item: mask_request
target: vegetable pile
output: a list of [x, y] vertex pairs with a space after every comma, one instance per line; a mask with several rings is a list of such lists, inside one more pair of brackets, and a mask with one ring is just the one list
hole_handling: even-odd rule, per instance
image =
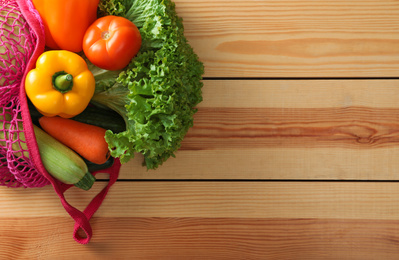
[[[111, 166], [115, 158], [119, 158], [122, 163], [126, 163], [138, 153], [145, 155], [143, 165], [150, 169], [156, 169], [179, 149], [182, 141], [193, 122], [193, 116], [196, 112], [196, 105], [202, 101], [202, 78], [204, 67], [185, 37], [182, 19], [177, 16], [174, 3], [170, 0], [31, 0], [43, 21], [45, 31], [46, 49], [37, 59], [35, 68], [28, 72], [24, 83], [35, 134], [43, 164], [52, 176], [64, 183], [72, 184], [86, 190], [90, 189], [95, 179], [89, 172]], [[22, 132], [18, 135], [11, 135], [13, 129], [5, 118], [10, 112], [1, 103], [0, 114], [4, 122], [0, 127], [0, 145], [4, 148], [6, 139], [20, 138], [19, 147], [11, 147], [20, 160], [25, 161], [29, 160], [29, 155], [24, 138], [22, 120], [18, 119], [18, 128]], [[5, 39], [12, 43], [10, 49], [19, 49], [24, 42], [15, 41], [6, 19], [1, 29]], [[14, 82], [0, 76], [0, 88], [6, 95], [11, 93], [6, 87]], [[15, 67], [12, 55], [0, 54], [0, 58]]]
[[126, 125], [126, 131], [120, 133], [106, 132], [106, 139], [111, 149], [111, 155], [120, 158], [122, 163], [132, 158], [136, 152], [144, 154], [146, 167], [152, 169], [156, 168], [171, 156], [173, 156], [188, 130], [193, 124], [194, 107], [202, 100], [201, 90], [202, 86], [201, 79], [204, 69], [202, 64], [185, 38], [182, 20], [177, 16], [174, 3], [169, 0], [110, 0], [100, 2], [99, 8], [101, 14], [122, 16], [130, 20], [139, 28], [142, 39], [142, 45], [139, 53], [130, 63], [127, 68], [118, 74], [90, 67], [96, 79], [96, 90], [92, 101], [117, 111], [124, 118]]
[[[177, 16], [174, 3], [170, 0], [69, 0], [68, 2], [59, 0], [31, 0], [44, 22], [47, 48], [37, 60], [36, 67], [28, 73], [25, 82], [25, 88], [29, 101], [29, 109], [35, 128], [37, 140], [44, 165], [51, 175], [65, 183], [73, 183], [86, 190], [90, 188], [95, 179], [86, 174], [86, 167], [79, 171], [79, 177], [64, 163], [59, 163], [62, 167], [58, 169], [51, 166], [47, 162], [54, 164], [55, 157], [64, 158], [66, 162], [82, 162], [74, 155], [79, 154], [87, 165], [94, 165], [96, 169], [110, 166], [115, 158], [119, 158], [122, 163], [126, 163], [138, 153], [145, 155], [143, 165], [150, 169], [156, 169], [179, 149], [182, 141], [193, 122], [193, 116], [196, 112], [196, 105], [202, 101], [202, 78], [204, 67], [185, 37], [182, 19]], [[69, 176], [62, 171], [72, 171]], [[39, 129], [39, 125], [45, 132]]]

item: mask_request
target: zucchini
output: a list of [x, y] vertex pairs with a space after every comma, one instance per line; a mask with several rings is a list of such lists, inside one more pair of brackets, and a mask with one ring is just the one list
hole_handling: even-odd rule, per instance
[[84, 190], [89, 190], [95, 181], [95, 177], [89, 172], [87, 166], [81, 157], [73, 151], [49, 135], [41, 129], [34, 125], [34, 130], [41, 158], [44, 166], [49, 173], [55, 178], [66, 184], [72, 184]]
[[[81, 157], [69, 148], [62, 144], [35, 125], [33, 125], [36, 138], [42, 162], [47, 171], [55, 178], [66, 184], [72, 184], [84, 190], [89, 190], [92, 186], [96, 179], [88, 170], [88, 167]], [[28, 159], [30, 153], [26, 152], [27, 148], [25, 141], [25, 137], [23, 133], [19, 133], [19, 138], [24, 142], [13, 142], [12, 149], [16, 151], [24, 150], [23, 155]], [[8, 124], [3, 125], [2, 119], [0, 114], [0, 139], [10, 139], [7, 132], [1, 130], [3, 129], [7, 129], [11, 126]], [[21, 153], [14, 154], [22, 159], [23, 158]], [[20, 122], [19, 129], [21, 130], [24, 128]], [[1, 141], [0, 145], [5, 145], [5, 142]], [[15, 141], [18, 137], [14, 137]]]
[[[71, 118], [76, 121], [101, 127], [105, 129], [110, 130], [114, 133], [118, 133], [121, 132], [126, 131], [126, 127], [124, 119], [116, 112], [112, 110], [101, 108], [93, 105], [89, 105], [84, 111], [76, 116]], [[43, 116], [34, 106], [29, 100], [28, 104], [31, 117], [34, 124], [38, 124], [38, 119]]]

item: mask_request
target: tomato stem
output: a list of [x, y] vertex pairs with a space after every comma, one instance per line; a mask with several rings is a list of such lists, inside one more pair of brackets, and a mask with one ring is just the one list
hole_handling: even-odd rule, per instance
[[109, 39], [110, 37], [110, 33], [107, 29], [107, 31], [103, 31], [101, 34], [101, 38], [105, 40]]

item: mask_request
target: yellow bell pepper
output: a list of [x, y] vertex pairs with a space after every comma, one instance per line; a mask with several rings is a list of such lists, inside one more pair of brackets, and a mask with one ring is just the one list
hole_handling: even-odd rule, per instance
[[95, 86], [95, 80], [84, 59], [77, 54], [69, 51], [61, 50], [44, 52], [38, 59], [36, 63], [36, 68], [28, 72], [25, 82], [25, 89], [28, 97], [39, 112], [46, 116], [54, 116], [58, 115], [65, 118], [70, 118], [82, 112], [86, 108], [94, 94]]

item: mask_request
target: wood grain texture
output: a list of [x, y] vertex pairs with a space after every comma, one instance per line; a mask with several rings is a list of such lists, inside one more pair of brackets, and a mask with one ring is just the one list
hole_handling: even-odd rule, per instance
[[[160, 181], [152, 182], [128, 182], [117, 182], [112, 188], [108, 196], [95, 216], [101, 217], [184, 217], [221, 218], [306, 218], [399, 220], [399, 191], [397, 182], [260, 182], [236, 182], [232, 181], [212, 182], [164, 182]], [[7, 217], [21, 218], [38, 217], [64, 217], [68, 215], [61, 205], [57, 196], [51, 187], [37, 189], [9, 189], [1, 190], [0, 203], [0, 218]], [[76, 189], [67, 192], [66, 197], [72, 205], [82, 210], [105, 183], [97, 183], [91, 191], [87, 192]]]
[[[181, 149], [176, 153], [177, 158], [171, 158], [158, 169], [154, 171], [148, 171], [140, 165], [143, 159], [140, 155], [131, 162], [123, 166], [120, 175], [120, 179], [302, 179], [399, 180], [399, 161], [394, 158], [399, 158], [399, 80], [259, 80], [206, 80], [204, 88], [204, 102], [199, 105], [194, 124], [183, 141]], [[205, 171], [203, 165], [207, 165]]]
[[399, 140], [399, 109], [382, 109], [358, 107], [345, 108], [309, 109], [288, 108], [266, 109], [247, 108], [228, 109], [208, 108], [199, 109], [196, 119], [196, 125], [191, 129], [182, 145], [182, 149], [197, 150], [262, 148], [269, 147], [300, 147], [307, 148], [316, 147], [361, 148], [396, 147]]
[[[71, 236], [74, 222], [67, 216], [50, 187], [39, 189], [4, 189], [0, 198], [0, 237], [0, 259], [6, 259], [72, 259], [83, 256], [87, 259], [124, 259], [131, 257], [138, 259], [260, 259], [268, 258], [277, 259], [362, 259], [394, 259], [398, 254], [399, 189], [397, 183], [285, 182], [247, 183], [235, 182], [118, 182], [112, 189], [108, 197], [91, 222], [94, 232], [93, 240], [86, 246], [77, 245]], [[96, 184], [93, 191], [89, 192], [75, 190], [67, 194], [69, 202], [80, 209], [100, 187]]]
[[0, 240], [0, 259], [7, 259], [88, 259], [243, 259], [332, 259], [361, 259], [365, 260], [384, 259], [395, 259], [399, 253], [398, 221], [366, 220], [298, 219], [280, 219], [210, 218], [93, 218], [93, 227], [97, 232], [88, 246], [78, 246], [70, 238], [70, 220], [62, 217], [32, 217], [17, 220], [8, 218], [1, 218], [0, 234], [4, 239]]
[[[204, 179], [229, 180], [398, 180], [399, 166], [397, 162], [399, 155], [399, 150], [395, 147], [368, 150], [364, 149], [316, 148], [266, 148], [231, 150], [211, 150], [181, 151], [176, 154], [176, 158], [171, 158], [161, 167], [155, 171], [148, 171], [141, 166], [143, 157], [139, 156], [121, 168], [120, 179], [129, 180], [151, 179], [156, 180], [200, 180]], [[107, 175], [100, 175], [100, 179], [106, 179]]]
[[178, 14], [183, 18], [187, 37], [205, 65], [205, 77], [397, 77], [399, 66], [399, 3], [393, 0], [349, 1], [304, 1], [300, 0], [288, 1], [259, 1], [255, 0], [243, 1], [234, 0], [196, 1], [176, 0]]
[[[94, 236], [89, 245], [78, 245], [72, 238], [74, 222], [65, 211], [52, 187], [36, 189], [0, 189], [0, 259], [268, 259], [357, 259], [362, 260], [399, 259], [399, 79], [399, 2], [395, 0], [356, 0], [352, 1], [302, 0], [212, 0], [196, 1], [176, 0], [176, 9], [184, 21], [186, 37], [205, 66], [204, 101], [199, 104], [194, 126], [188, 133], [176, 155], [155, 171], [148, 171], [140, 165], [143, 158], [139, 156], [122, 167], [119, 180], [111, 189], [104, 203], [91, 221]], [[100, 180], [87, 192], [73, 188], [66, 193], [67, 200], [81, 211], [108, 182]], [[350, 81], [349, 77], [369, 79]], [[313, 78], [331, 78], [318, 81]], [[106, 179], [103, 173], [99, 179]]]
[[[215, 95], [219, 97], [218, 105], [209, 101], [208, 106], [201, 105], [195, 119], [195, 124], [183, 142], [182, 149], [194, 150], [228, 149], [276, 147], [311, 147], [316, 146], [349, 148], [365, 148], [397, 146], [399, 127], [398, 121], [399, 115], [397, 105], [399, 101], [399, 82], [376, 81], [374, 87], [364, 81], [342, 81], [338, 82], [324, 81], [303, 81], [299, 83], [288, 81], [279, 82], [279, 87], [273, 86], [274, 81], [256, 81], [248, 88], [243, 81], [230, 81], [229, 89], [223, 88], [227, 95]], [[254, 100], [245, 100], [247, 96], [252, 97], [257, 96], [262, 98], [263, 107], [257, 107]], [[378, 93], [385, 93], [384, 87], [388, 89], [393, 86], [397, 87], [391, 97], [378, 95]], [[208, 86], [217, 93], [218, 85], [216, 81], [214, 86]], [[362, 95], [366, 90], [370, 96], [368, 100]], [[232, 107], [224, 105], [223, 102], [236, 104]], [[335, 88], [340, 83], [346, 86]], [[230, 92], [235, 93], [233, 97], [228, 96]], [[249, 95], [250, 91], [259, 95]], [[241, 100], [237, 98], [240, 94]]]

